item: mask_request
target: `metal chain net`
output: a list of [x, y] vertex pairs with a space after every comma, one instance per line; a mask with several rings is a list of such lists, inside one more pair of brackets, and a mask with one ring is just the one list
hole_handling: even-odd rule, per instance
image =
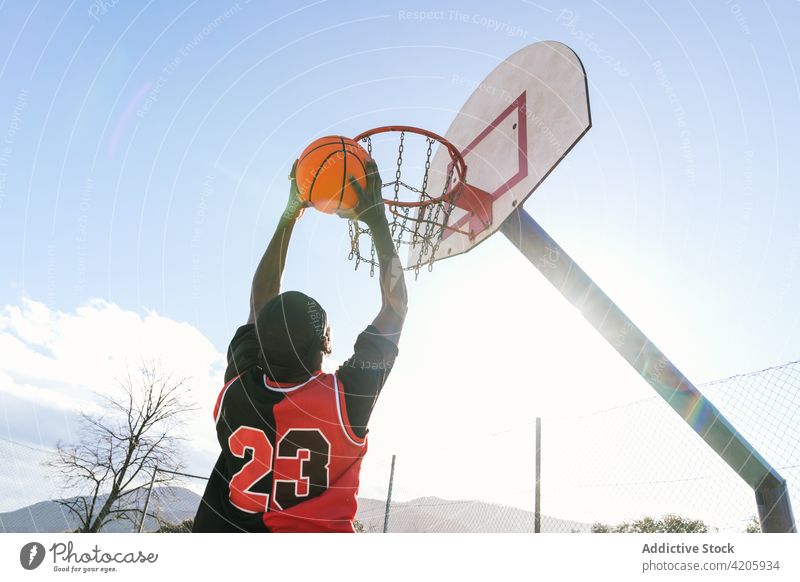
[[[411, 208], [388, 204], [387, 213], [391, 235], [398, 253], [402, 257], [408, 256], [409, 246], [416, 249], [416, 261], [403, 267], [407, 270], [413, 270], [416, 276], [425, 264], [430, 271], [447, 225], [447, 221], [455, 205], [455, 197], [450, 197], [445, 200], [417, 208]], [[430, 137], [413, 134], [414, 138], [424, 139], [425, 144], [415, 143], [417, 149], [424, 145], [425, 152], [421, 178], [404, 178], [404, 156], [409, 136], [406, 132], [400, 131], [395, 162], [394, 180], [381, 183], [385, 199], [395, 202], [425, 202], [444, 195], [448, 191], [454, 171], [452, 163], [449, 167], [442, 191], [431, 195], [429, 185], [432, 158], [437, 141]], [[369, 265], [370, 276], [374, 276], [375, 268], [379, 266], [370, 229], [357, 221], [349, 220], [349, 229], [351, 248], [348, 258], [353, 261], [356, 270], [362, 262]], [[373, 156], [373, 139], [369, 136], [362, 140], [369, 154]], [[413, 183], [421, 184], [417, 188]]]

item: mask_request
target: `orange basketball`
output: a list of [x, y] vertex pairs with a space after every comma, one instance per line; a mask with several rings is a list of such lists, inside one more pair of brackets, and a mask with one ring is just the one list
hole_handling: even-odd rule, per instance
[[310, 202], [314, 208], [326, 213], [333, 213], [339, 210], [350, 210], [358, 204], [358, 195], [349, 182], [349, 176], [353, 177], [362, 188], [366, 189], [366, 163], [369, 158], [367, 151], [352, 139], [340, 136], [327, 136], [314, 141], [302, 152], [297, 165], [295, 177], [301, 199]]

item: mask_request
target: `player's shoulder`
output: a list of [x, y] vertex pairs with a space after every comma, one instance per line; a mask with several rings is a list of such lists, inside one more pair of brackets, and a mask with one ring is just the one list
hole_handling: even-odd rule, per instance
[[323, 391], [327, 393], [339, 391], [342, 384], [338, 376], [337, 372], [326, 372], [318, 371], [310, 376], [307, 380], [297, 385], [301, 390], [297, 392], [308, 389], [314, 392]]
[[337, 372], [326, 372], [318, 371], [310, 376], [308, 380], [302, 384], [307, 385], [322, 385], [333, 388], [340, 382], [337, 375]]
[[229, 344], [228, 353], [229, 358], [237, 352], [239, 351], [252, 349], [258, 346], [258, 340], [255, 325], [251, 323], [247, 323], [237, 328]]
[[257, 366], [240, 371], [236, 371], [226, 374], [225, 381], [217, 397], [213, 412], [215, 422], [219, 419], [220, 413], [224, 403], [239, 399], [239, 393], [246, 390], [246, 384], [254, 382], [254, 375], [258, 370]]
[[235, 380], [242, 383], [256, 381], [260, 379], [263, 373], [258, 363], [257, 358], [236, 358], [230, 360], [224, 375], [224, 383], [226, 385]]
[[262, 377], [259, 381], [270, 391], [289, 393], [298, 393], [304, 391], [309, 388], [313, 388], [322, 386], [331, 387], [335, 387], [338, 381], [334, 373], [326, 373], [319, 371], [298, 380], [283, 382], [273, 380], [262, 372]]

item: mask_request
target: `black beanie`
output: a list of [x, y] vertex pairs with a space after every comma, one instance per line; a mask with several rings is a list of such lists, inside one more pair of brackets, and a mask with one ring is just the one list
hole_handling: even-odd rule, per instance
[[318, 360], [327, 326], [327, 315], [317, 301], [301, 292], [289, 291], [280, 294], [272, 299], [263, 306], [258, 314], [256, 322], [256, 332], [261, 349], [260, 362], [268, 377], [275, 381], [291, 382], [305, 379], [316, 370], [319, 364]]

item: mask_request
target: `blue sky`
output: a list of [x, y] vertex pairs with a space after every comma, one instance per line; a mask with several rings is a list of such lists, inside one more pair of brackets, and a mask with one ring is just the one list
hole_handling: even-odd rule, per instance
[[[406, 122], [443, 133], [471, 90], [457, 79], [479, 81], [505, 57], [529, 43], [553, 38], [574, 48], [588, 73], [593, 128], [526, 205], [527, 209], [696, 383], [797, 358], [800, 348], [800, 211], [796, 137], [800, 131], [797, 39], [789, 25], [800, 17], [798, 4], [719, 2], [342, 2], [141, 2], [0, 3], [0, 303], [8, 313], [32, 299], [54, 313], [73, 314], [97, 299], [144, 318], [153, 313], [198, 331], [220, 354], [246, 316], [249, 280], [286, 199], [290, 164], [308, 141], [325, 134], [355, 135], [368, 127]], [[528, 421], [537, 414], [593, 409], [651, 394], [581, 322], [507, 241], [497, 236], [472, 253], [445, 262], [410, 286], [411, 310], [397, 370], [375, 419], [374, 440], [384, 433], [385, 453], [400, 441], [410, 418], [439, 434], [443, 412], [463, 405], [463, 415], [444, 428], [456, 433], [479, 421], [489, 430]], [[309, 212], [296, 229], [284, 286], [307, 291], [327, 307], [334, 325], [335, 359], [345, 359], [356, 336], [378, 309], [377, 283], [347, 262], [346, 222]], [[523, 364], [535, 390], [521, 385], [487, 413], [469, 405], [488, 384], [512, 381]], [[30, 350], [48, 353], [28, 337]], [[17, 370], [8, 382], [22, 382]]]
[[[352, 134], [376, 124], [405, 121], [443, 132], [470, 90], [452, 81], [454, 75], [479, 81], [502, 57], [538, 39], [560, 39], [578, 52], [588, 70], [595, 128], [527, 207], [623, 305], [638, 285], [652, 286], [651, 301], [696, 323], [701, 312], [715, 332], [724, 326], [745, 340], [757, 329], [766, 331], [756, 352], [730, 344], [725, 351], [756, 366], [790, 356], [797, 323], [789, 289], [797, 280], [796, 146], [798, 83], [791, 59], [797, 41], [778, 26], [792, 18], [779, 7], [676, 3], [630, 6], [575, 3], [567, 11], [520, 2], [439, 4], [319, 2], [290, 10], [258, 3], [173, 3], [162, 5], [121, 2], [92, 18], [89, 2], [70, 6], [4, 5], [1, 110], [7, 128], [20, 101], [25, 102], [2, 192], [2, 302], [12, 302], [24, 293], [64, 310], [97, 296], [134, 309], [148, 307], [199, 326], [221, 350], [242, 317], [250, 271], [269, 236], [286, 188], [285, 176], [294, 157], [311, 138], [324, 133]], [[342, 225], [326, 217], [301, 228], [295, 244], [309, 259], [288, 269], [287, 284], [321, 294], [331, 308], [344, 299], [326, 294], [325, 280], [337, 279], [359, 300], [374, 295], [362, 277], [342, 279], [347, 265], [333, 259], [321, 242], [341, 233]], [[511, 27], [496, 32], [470, 19], [486, 17]], [[606, 274], [624, 265], [640, 276], [634, 279]], [[363, 323], [338, 322], [348, 336]], [[735, 371], [722, 362], [706, 375]], [[479, 268], [472, 259], [462, 259], [462, 269]], [[497, 260], [512, 252], [498, 243]]]

